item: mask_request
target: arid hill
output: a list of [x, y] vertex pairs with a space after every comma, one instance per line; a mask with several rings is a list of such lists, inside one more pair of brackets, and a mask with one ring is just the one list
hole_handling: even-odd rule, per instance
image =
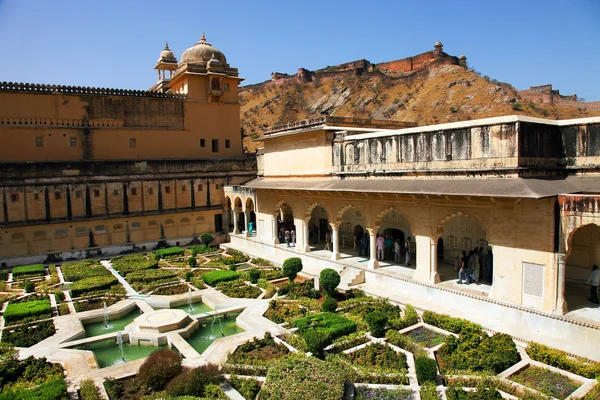
[[600, 115], [600, 110], [586, 110], [584, 106], [559, 106], [530, 102], [520, 98], [518, 92], [511, 85], [487, 79], [468, 69], [457, 65], [435, 65], [399, 78], [390, 77], [383, 74], [363, 74], [358, 76], [343, 74], [318, 78], [311, 82], [302, 82], [294, 77], [243, 87], [240, 92], [241, 120], [245, 150], [254, 152], [258, 144], [250, 139], [262, 136], [264, 130], [278, 124], [319, 116], [323, 113], [336, 116], [415, 121], [419, 126], [514, 114], [553, 119], [577, 118]]

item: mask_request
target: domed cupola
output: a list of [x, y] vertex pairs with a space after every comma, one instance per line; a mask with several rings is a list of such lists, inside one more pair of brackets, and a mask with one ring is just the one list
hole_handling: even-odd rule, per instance
[[180, 64], [190, 63], [198, 63], [203, 62], [208, 63], [213, 57], [223, 65], [227, 64], [226, 63], [226, 58], [224, 54], [209, 43], [206, 40], [204, 32], [203, 31], [200, 41], [193, 46], [185, 50], [182, 55], [180, 60]]
[[177, 60], [172, 51], [169, 49], [168, 42], [166, 42], [165, 47], [161, 52], [159, 57], [158, 62], [177, 63]]
[[207, 66], [208, 70], [211, 71], [218, 71], [222, 70], [222, 64], [216, 57], [214, 53], [213, 54], [210, 60], [208, 61]]

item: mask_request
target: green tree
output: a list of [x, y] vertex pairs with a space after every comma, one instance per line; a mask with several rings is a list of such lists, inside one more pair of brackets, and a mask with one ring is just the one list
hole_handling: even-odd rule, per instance
[[340, 276], [338, 272], [330, 268], [326, 268], [321, 271], [319, 281], [320, 287], [331, 296], [335, 295], [335, 291], [340, 282]]
[[297, 257], [293, 257], [285, 260], [283, 264], [283, 272], [288, 278], [290, 282], [293, 282], [298, 273], [302, 270], [303, 266], [302, 265], [302, 260]]

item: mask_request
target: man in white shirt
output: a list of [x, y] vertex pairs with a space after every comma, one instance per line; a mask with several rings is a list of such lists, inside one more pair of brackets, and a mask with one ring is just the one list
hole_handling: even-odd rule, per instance
[[600, 282], [600, 273], [598, 269], [598, 265], [593, 265], [591, 274], [586, 283], [587, 285], [591, 285], [590, 294], [591, 297], [587, 300], [589, 300], [596, 304], [599, 304], [598, 289]]

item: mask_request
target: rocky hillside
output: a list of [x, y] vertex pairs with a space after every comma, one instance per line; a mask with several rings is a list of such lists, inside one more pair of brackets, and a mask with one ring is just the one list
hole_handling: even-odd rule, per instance
[[318, 79], [317, 81], [302, 83], [293, 78], [275, 82], [267, 82], [242, 88], [240, 94], [240, 108], [245, 150], [254, 152], [258, 144], [250, 139], [262, 136], [264, 130], [276, 124], [320, 116], [322, 112], [336, 116], [413, 121], [420, 125], [425, 125], [515, 114], [554, 119], [574, 118], [600, 115], [600, 110], [586, 110], [582, 108], [536, 104], [520, 100], [516, 90], [510, 85], [483, 78], [473, 71], [454, 65], [442, 65], [421, 70], [403, 78], [393, 78], [380, 74], [369, 74], [360, 76], [340, 75]]

